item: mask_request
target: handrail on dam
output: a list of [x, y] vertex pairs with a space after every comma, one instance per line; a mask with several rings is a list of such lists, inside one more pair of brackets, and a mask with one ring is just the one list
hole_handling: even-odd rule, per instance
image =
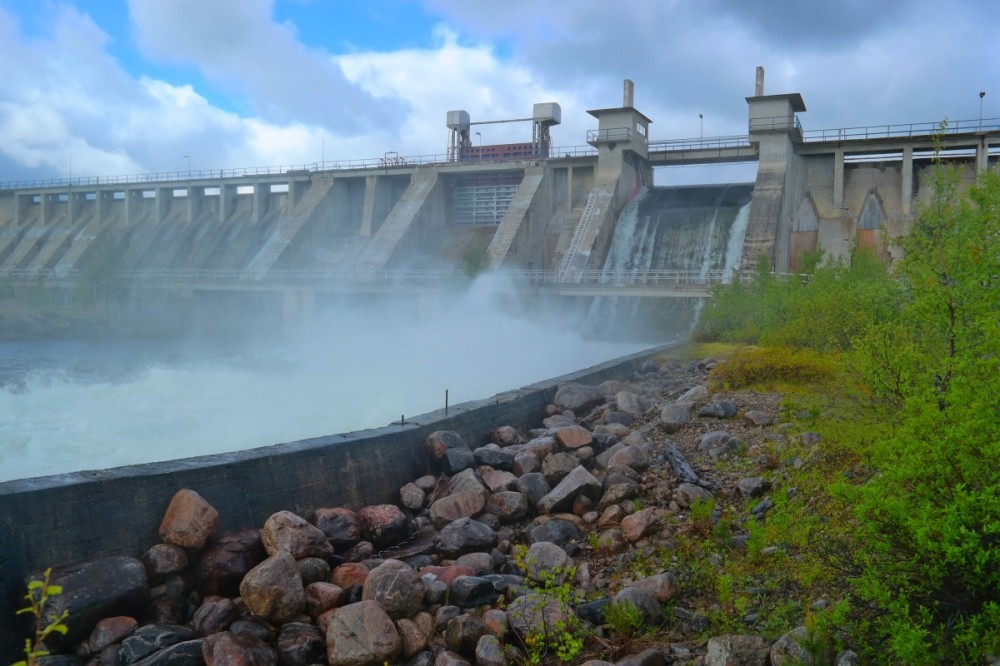
[[878, 125], [833, 129], [807, 130], [802, 132], [803, 140], [808, 142], [877, 139], [882, 138], [906, 138], [941, 134], [945, 135], [1000, 131], [1000, 118], [980, 119], [940, 122], [928, 122], [901, 124]]

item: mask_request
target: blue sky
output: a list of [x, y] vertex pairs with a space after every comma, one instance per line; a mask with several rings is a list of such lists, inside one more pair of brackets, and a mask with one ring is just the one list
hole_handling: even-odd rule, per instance
[[[0, 137], [0, 181], [178, 171], [192, 169], [293, 165], [378, 157], [391, 150], [407, 156], [442, 154], [447, 147], [446, 111], [465, 108], [475, 120], [525, 117], [535, 102], [556, 101], [562, 106], [563, 124], [552, 131], [557, 146], [582, 145], [594, 122], [585, 110], [620, 105], [623, 78], [636, 81], [635, 105], [653, 120], [652, 139], [697, 137], [703, 115], [705, 136], [745, 134], [747, 96], [753, 93], [755, 66], [766, 67], [766, 93], [801, 92], [808, 109], [800, 118], [807, 129], [977, 118], [982, 89], [985, 117], [1000, 117], [1000, 3], [983, 1], [891, 0], [775, 0], [753, 3], [742, 0], [632, 0], [627, 3], [581, 0], [0, 0]], [[516, 123], [483, 127], [484, 143], [526, 140], [531, 127]], [[661, 175], [665, 182], [697, 182], [705, 171], [673, 169]], [[752, 172], [731, 175], [734, 180], [752, 179]]]

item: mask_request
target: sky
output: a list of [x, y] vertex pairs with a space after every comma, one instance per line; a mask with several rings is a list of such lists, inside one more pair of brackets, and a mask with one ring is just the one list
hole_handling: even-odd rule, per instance
[[[805, 130], [979, 118], [1000, 118], [1000, 3], [993, 0], [629, 0], [307, 0], [0, 0], [0, 182], [277, 166], [309, 166], [380, 157], [391, 151], [403, 156], [445, 155], [448, 139], [446, 112], [466, 109], [474, 121], [529, 118], [534, 102], [559, 102], [563, 123], [551, 129], [554, 146], [583, 146], [596, 121], [585, 111], [622, 105], [622, 80], [635, 81], [635, 107], [652, 119], [651, 140], [746, 134], [748, 96], [753, 95], [756, 65], [766, 68], [765, 94], [801, 93], [808, 111], [799, 115]], [[483, 144], [530, 141], [531, 123], [477, 125], [474, 140]], [[658, 169], [657, 184], [713, 181], [712, 168]], [[722, 179], [753, 180], [747, 165], [722, 170]]]

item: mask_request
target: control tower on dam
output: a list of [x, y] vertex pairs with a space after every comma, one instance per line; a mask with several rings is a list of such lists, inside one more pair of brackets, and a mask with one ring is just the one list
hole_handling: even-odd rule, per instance
[[[553, 148], [549, 130], [561, 122], [562, 108], [555, 102], [535, 104], [528, 118], [479, 120], [460, 110], [447, 112], [448, 153], [413, 159], [389, 153], [378, 159], [298, 167], [227, 170], [38, 182], [0, 183], [0, 278], [59, 288], [74, 287], [83, 276], [113, 269], [137, 295], [155, 289], [191, 294], [201, 292], [281, 292], [286, 309], [328, 290], [366, 291], [382, 285], [426, 284], [427, 277], [468, 268], [503, 268], [534, 276], [537, 282], [567, 288], [603, 266], [620, 213], [642, 187], [652, 184], [656, 166], [740, 162], [758, 163], [741, 263], [748, 270], [764, 255], [776, 271], [795, 270], [803, 254], [820, 246], [833, 258], [847, 258], [853, 246], [869, 246], [891, 262], [894, 238], [907, 234], [920, 201], [931, 193], [930, 169], [936, 158], [957, 164], [968, 182], [996, 162], [1000, 138], [1000, 119], [954, 122], [941, 129], [937, 122], [805, 131], [799, 118], [806, 108], [801, 94], [765, 94], [763, 70], [759, 68], [754, 96], [747, 97], [747, 135], [660, 140], [651, 139], [651, 120], [634, 106], [633, 82], [626, 80], [621, 105], [588, 111], [598, 126], [587, 133], [586, 145]], [[471, 141], [478, 124], [522, 123], [524, 142], [482, 146]]]

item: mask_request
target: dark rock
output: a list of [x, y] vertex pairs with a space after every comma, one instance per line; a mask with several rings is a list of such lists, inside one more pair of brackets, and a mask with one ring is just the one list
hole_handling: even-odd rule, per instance
[[699, 409], [698, 414], [700, 417], [731, 418], [735, 416], [738, 412], [738, 407], [732, 400], [717, 400], [704, 405]]
[[450, 474], [456, 474], [464, 470], [474, 468], [476, 464], [475, 458], [472, 452], [466, 449], [448, 449], [445, 453], [442, 463], [442, 468], [445, 473]]
[[195, 612], [190, 624], [199, 635], [205, 636], [226, 630], [232, 622], [241, 617], [239, 608], [232, 599], [223, 597], [205, 601]]
[[472, 452], [477, 465], [487, 465], [495, 469], [509, 471], [513, 469], [514, 455], [497, 447], [491, 446], [483, 446]]
[[397, 560], [387, 560], [371, 571], [364, 583], [362, 599], [376, 601], [392, 619], [413, 617], [420, 609], [425, 595], [424, 586], [415, 570]]
[[472, 576], [462, 576], [455, 579], [450, 586], [450, 598], [453, 603], [461, 608], [476, 608], [484, 605], [496, 603], [499, 595], [491, 580], [482, 577]]
[[[139, 559], [125, 556], [113, 556], [80, 564], [53, 568], [49, 584], [62, 586], [62, 593], [49, 598], [47, 608], [54, 616], [66, 611], [68, 615], [64, 622], [68, 629], [67, 635], [61, 638], [56, 633], [49, 640], [56, 645], [66, 645], [84, 640], [102, 618], [120, 615], [137, 616], [149, 598], [148, 578], [145, 567]], [[43, 574], [35, 573], [29, 579], [42, 580]]]
[[612, 424], [620, 424], [630, 428], [635, 423], [636, 419], [632, 414], [626, 411], [613, 411], [608, 413], [605, 419], [605, 423]]
[[277, 641], [278, 663], [282, 666], [308, 666], [321, 663], [326, 659], [326, 640], [320, 629], [312, 625], [296, 622], [283, 624]]
[[577, 466], [554, 488], [544, 497], [536, 503], [536, 508], [542, 513], [551, 513], [571, 508], [574, 498], [580, 494], [586, 495], [595, 501], [600, 498], [601, 483], [582, 466]]
[[315, 582], [323, 582], [329, 580], [331, 571], [331, 567], [327, 560], [315, 557], [307, 557], [296, 560], [296, 565], [302, 578], [304, 587]]
[[742, 495], [746, 497], [758, 497], [763, 495], [771, 489], [771, 483], [760, 477], [749, 477], [738, 480], [737, 487]]
[[214, 541], [200, 554], [195, 569], [195, 577], [197, 588], [203, 595], [238, 596], [239, 584], [247, 573], [265, 559], [266, 555], [260, 539], [260, 531], [253, 529], [248, 529], [225, 534]]
[[659, 603], [651, 594], [643, 590], [633, 587], [625, 587], [614, 596], [614, 603], [618, 604], [623, 603], [629, 604], [641, 613], [646, 626], [657, 626], [663, 619], [663, 614], [662, 609]]
[[596, 627], [605, 624], [605, 609], [612, 599], [606, 597], [600, 599], [579, 605], [576, 609], [576, 613], [578, 617]]
[[425, 443], [425, 447], [429, 458], [433, 461], [443, 461], [447, 450], [458, 449], [470, 450], [468, 446], [463, 439], [458, 433], [451, 431], [436, 431], [427, 436]]
[[536, 472], [523, 474], [518, 480], [517, 485], [517, 490], [527, 498], [533, 506], [543, 497], [550, 492], [551, 488], [543, 474]]
[[462, 518], [451, 523], [442, 530], [438, 537], [438, 549], [444, 557], [454, 558], [465, 553], [491, 549], [498, 541], [496, 532], [482, 523], [470, 518]]
[[531, 543], [544, 542], [549, 542], [554, 543], [560, 546], [564, 546], [574, 540], [582, 538], [582, 533], [578, 526], [571, 521], [558, 518], [553, 518], [535, 527], [530, 530], [529, 535]]
[[528, 500], [526, 496], [519, 492], [507, 491], [501, 491], [492, 495], [486, 506], [486, 510], [497, 516], [501, 523], [511, 523], [519, 520], [527, 514], [528, 510]]
[[195, 631], [187, 627], [167, 625], [154, 625], [139, 627], [132, 635], [121, 642], [121, 649], [119, 655], [123, 664], [133, 664], [165, 648], [182, 643], [191, 641], [197, 638]]
[[668, 663], [673, 663], [673, 658], [668, 662], [666, 656], [661, 650], [654, 648], [648, 648], [639, 653], [627, 656], [616, 662], [614, 666], [664, 666]]
[[340, 552], [353, 546], [362, 539], [358, 518], [355, 512], [346, 508], [322, 508], [315, 511], [314, 523], [326, 536], [331, 544]]
[[305, 595], [301, 577], [296, 567], [294, 558], [286, 551], [279, 551], [273, 556], [268, 558], [248, 573], [240, 585], [240, 596], [251, 613], [280, 622], [288, 622], [305, 610]]
[[377, 547], [384, 547], [396, 544], [406, 539], [410, 533], [410, 527], [409, 520], [399, 507], [391, 504], [365, 506], [357, 513], [362, 535], [366, 540], [370, 541]]
[[502, 447], [506, 447], [522, 443], [522, 439], [516, 429], [511, 426], [499, 426], [494, 428], [491, 434], [491, 441]]
[[691, 419], [690, 411], [686, 406], [678, 404], [666, 405], [661, 411], [660, 416], [660, 423], [668, 433], [672, 433], [676, 432], [689, 423]]
[[[193, 666], [205, 663], [203, 653], [205, 640], [201, 638], [176, 644], [154, 653], [141, 661], [135, 662], [134, 666]], [[262, 662], [262, 666], [268, 666], [268, 662]]]
[[474, 656], [476, 647], [480, 637], [486, 633], [486, 628], [480, 619], [468, 614], [463, 614], [451, 619], [447, 624], [445, 632], [445, 643], [448, 649], [463, 655], [470, 657]]
[[157, 584], [163, 581], [168, 576], [181, 572], [187, 567], [189, 562], [186, 551], [182, 547], [170, 544], [162, 543], [153, 546], [142, 555], [140, 559], [145, 567], [150, 584]]
[[91, 652], [95, 653], [114, 643], [119, 643], [125, 638], [133, 634], [139, 625], [136, 619], [128, 616], [115, 616], [117, 617], [105, 618], [98, 622], [87, 641], [88, 648]]

